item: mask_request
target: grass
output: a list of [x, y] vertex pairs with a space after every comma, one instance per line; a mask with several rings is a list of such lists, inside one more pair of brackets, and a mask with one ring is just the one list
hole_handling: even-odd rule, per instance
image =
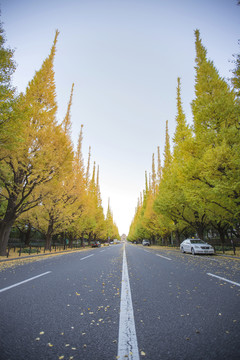
[[[225, 251], [223, 254], [222, 250], [217, 250], [216, 252], [217, 254], [230, 255], [234, 255], [233, 249], [229, 250], [225, 250]], [[235, 252], [235, 256], [239, 256], [240, 258], [240, 249], [237, 248]]]
[[[52, 246], [52, 250], [45, 250], [44, 252], [44, 247], [31, 247], [21, 248], [21, 255], [19, 256], [20, 247], [13, 247], [10, 249], [8, 258], [5, 256], [0, 256], [0, 260], [15, 259], [21, 259], [21, 257], [32, 257], [32, 255], [39, 255], [52, 254], [50, 255], [67, 253], [77, 251], [82, 251], [91, 249], [93, 247], [85, 245], [87, 246], [83, 247], [75, 248], [73, 247], [72, 249], [70, 248], [63, 249], [63, 246], [59, 247], [57, 246], [55, 252], [55, 246]], [[102, 244], [102, 248], [104, 246], [109, 246], [109, 244]]]
[[45, 250], [44, 252], [44, 248], [22, 248], [21, 251], [21, 255], [19, 256], [20, 247], [16, 247], [14, 252], [14, 248], [12, 248], [10, 249], [8, 258], [5, 256], [0, 256], [0, 260], [13, 259], [21, 259], [21, 257], [31, 257], [32, 255], [36, 255], [53, 254], [51, 255], [62, 253], [66, 253], [72, 251], [77, 251], [75, 250], [82, 251], [88, 249], [89, 249], [89, 247], [73, 249], [65, 249], [67, 250], [61, 249], [57, 249], [55, 252], [55, 247], [52, 247], [52, 251], [48, 250]]
[[[169, 246], [155, 245], [151, 245], [150, 247], [151, 249], [160, 250], [180, 250], [179, 247], [175, 246]], [[234, 253], [232, 248], [226, 248], [224, 254], [222, 251], [222, 247], [218, 246], [216, 249], [216, 254], [225, 255], [230, 255], [234, 256]], [[235, 255], [236, 257], [240, 257], [240, 248], [238, 247], [236, 247]], [[146, 248], [148, 248], [147, 245]]]
[[[18, 250], [20, 250], [20, 248], [16, 248], [15, 253], [14, 250], [10, 251], [9, 258], [5, 256], [0, 256], [0, 260], [5, 260], [1, 262], [0, 263], [0, 272], [5, 270], [6, 269], [12, 269], [27, 263], [44, 260], [50, 257], [59, 256], [66, 254], [72, 253], [78, 251], [84, 251], [92, 249], [91, 247], [84, 247], [86, 248], [81, 248], [69, 250], [65, 250], [57, 251], [55, 253], [55, 249], [51, 252], [46, 250], [44, 254], [44, 248], [37, 254], [40, 256], [31, 256], [36, 254], [30, 254], [30, 255], [26, 253], [19, 256]], [[48, 254], [48, 256], [44, 255]]]

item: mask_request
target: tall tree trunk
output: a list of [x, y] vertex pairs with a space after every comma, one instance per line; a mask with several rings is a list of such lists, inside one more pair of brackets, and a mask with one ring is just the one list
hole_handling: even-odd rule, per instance
[[80, 238], [81, 242], [81, 247], [85, 247], [84, 237], [84, 233], [83, 232]]
[[196, 229], [198, 238], [202, 240], [204, 240], [204, 226], [203, 226], [200, 224], [199, 224]]
[[0, 256], [6, 256], [7, 252], [6, 250], [7, 248], [10, 232], [15, 220], [14, 218], [13, 220], [5, 221], [3, 220], [0, 225]]
[[15, 207], [16, 195], [14, 195], [9, 199], [7, 209], [4, 217], [1, 221], [0, 224], [0, 256], [5, 256], [11, 229], [16, 219], [16, 212]]
[[180, 233], [179, 229], [177, 229], [175, 230], [176, 242], [179, 247], [180, 243]]
[[155, 236], [154, 234], [151, 238], [151, 242], [153, 246], [154, 245], [156, 244]]
[[225, 253], [224, 245], [225, 243], [225, 231], [219, 228], [218, 230], [220, 237], [221, 244], [223, 253]]
[[204, 220], [205, 218], [205, 214], [202, 215], [200, 219], [200, 217], [197, 211], [194, 212], [195, 222], [194, 221], [193, 226], [195, 229], [197, 233], [198, 238], [202, 240], [204, 240], [204, 235], [205, 225]]
[[68, 239], [69, 237], [69, 247], [72, 248], [73, 246], [73, 238], [72, 234], [69, 234]]
[[31, 231], [32, 229], [31, 224], [28, 224], [27, 232], [25, 234], [25, 245], [28, 246], [30, 245], [31, 237]]
[[88, 244], [90, 247], [91, 244], [92, 239], [93, 241], [92, 231], [88, 234]]
[[51, 248], [52, 235], [53, 231], [53, 225], [51, 220], [50, 219], [47, 232], [46, 237], [45, 249], [48, 250], [52, 249]]

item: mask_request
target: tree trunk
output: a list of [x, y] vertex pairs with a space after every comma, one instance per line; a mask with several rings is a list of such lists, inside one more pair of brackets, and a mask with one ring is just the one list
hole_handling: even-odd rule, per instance
[[88, 235], [88, 244], [90, 247], [91, 244], [92, 239], [93, 241], [92, 233], [91, 231]]
[[84, 242], [84, 238], [82, 236], [80, 239], [81, 243], [81, 247], [85, 246], [84, 245], [83, 240]]
[[81, 242], [81, 247], [85, 247], [84, 236], [86, 234], [82, 233], [80, 238]]
[[8, 201], [7, 209], [4, 218], [1, 220], [0, 225], [0, 256], [5, 256], [11, 229], [16, 219], [16, 214], [15, 205], [16, 197], [14, 194]]
[[4, 220], [3, 219], [0, 225], [0, 256], [6, 256], [7, 252], [7, 248], [10, 232], [15, 220], [16, 219], [14, 219], [6, 221]]
[[196, 230], [197, 230], [197, 235], [199, 239], [204, 240], [204, 227], [202, 226], [198, 226]]
[[204, 240], [204, 231], [206, 226], [204, 221], [205, 217], [205, 214], [200, 217], [198, 212], [196, 210], [194, 213], [195, 221], [192, 225], [196, 232], [199, 239]]
[[155, 237], [154, 234], [151, 238], [151, 241], [152, 245], [155, 245], [156, 243]]
[[224, 254], [225, 252], [224, 246], [225, 242], [225, 232], [219, 229], [218, 232], [219, 230], [220, 239], [222, 247], [222, 250]]
[[50, 221], [49, 224], [47, 232], [46, 237], [45, 249], [47, 250], [51, 250], [51, 243], [52, 239], [53, 227], [52, 221]]
[[69, 247], [72, 248], [73, 246], [73, 238], [72, 234], [69, 234], [68, 238], [69, 236]]
[[177, 228], [175, 231], [176, 241], [176, 242], [179, 247], [180, 243], [180, 232]]
[[32, 229], [31, 224], [28, 224], [27, 233], [26, 231], [25, 238], [25, 245], [28, 246], [30, 245], [31, 237], [31, 231]]

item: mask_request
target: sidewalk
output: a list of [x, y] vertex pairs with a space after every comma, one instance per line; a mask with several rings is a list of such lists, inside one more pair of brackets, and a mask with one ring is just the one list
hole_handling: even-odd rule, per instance
[[7, 258], [8, 257], [4, 258], [2, 255], [0, 258], [0, 263], [3, 262], [7, 262], [19, 260], [28, 259], [36, 257], [47, 256], [52, 255], [62, 255], [64, 254], [73, 252], [78, 251], [90, 250], [91, 248], [86, 247], [84, 248], [80, 248], [68, 250], [64, 250], [56, 251], [55, 250], [44, 253], [20, 256], [16, 254], [16, 255], [11, 256], [11, 255]]

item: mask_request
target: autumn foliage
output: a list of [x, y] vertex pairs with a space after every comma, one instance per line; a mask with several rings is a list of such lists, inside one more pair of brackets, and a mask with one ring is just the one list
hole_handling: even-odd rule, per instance
[[99, 167], [96, 175], [96, 166], [94, 162], [93, 175], [90, 180], [90, 156], [88, 160], [88, 167], [85, 172], [83, 155], [81, 149], [83, 137], [83, 126], [81, 126], [78, 144], [75, 152], [71, 139], [71, 107], [73, 99], [74, 85], [72, 86], [69, 103], [62, 123], [58, 123], [56, 119], [57, 107], [54, 75], [54, 60], [59, 32], [56, 32], [50, 53], [27, 86], [26, 92], [18, 95], [11, 85], [11, 76], [15, 69], [12, 51], [4, 47], [5, 39], [3, 30], [1, 26], [0, 37], [0, 54], [1, 58], [0, 73], [0, 88], [1, 92], [0, 113], [0, 209], [0, 255], [5, 255], [10, 233], [13, 226], [17, 225], [23, 229], [33, 228], [39, 231], [45, 240], [46, 249], [50, 247], [53, 235], [65, 233], [70, 242], [76, 239], [88, 239], [89, 241], [97, 239], [107, 239], [109, 235], [115, 238], [119, 237], [118, 230], [112, 219], [104, 215], [101, 199], [99, 181]]
[[[138, 201], [135, 214], [130, 227], [129, 240], [136, 241], [145, 238], [158, 243], [168, 243], [174, 238], [175, 242], [179, 244], [180, 240], [186, 236], [197, 236], [203, 239], [208, 234], [215, 234], [223, 242], [231, 235], [237, 242], [240, 237], [240, 132], [239, 64], [239, 56], [235, 57], [235, 64], [236, 68], [233, 72], [232, 87], [219, 74], [212, 61], [207, 58], [207, 52], [201, 41], [199, 30], [195, 30], [195, 41], [196, 54], [195, 63], [195, 98], [191, 103], [193, 118], [192, 127], [188, 124], [182, 107], [180, 78], [177, 82], [177, 104], [176, 127], [173, 139], [173, 149], [171, 153], [168, 132], [168, 123], [166, 123], [166, 136], [164, 152], [164, 163], [162, 171], [158, 171], [157, 180], [153, 170], [147, 179], [145, 188]], [[157, 166], [161, 169], [161, 165]]]

